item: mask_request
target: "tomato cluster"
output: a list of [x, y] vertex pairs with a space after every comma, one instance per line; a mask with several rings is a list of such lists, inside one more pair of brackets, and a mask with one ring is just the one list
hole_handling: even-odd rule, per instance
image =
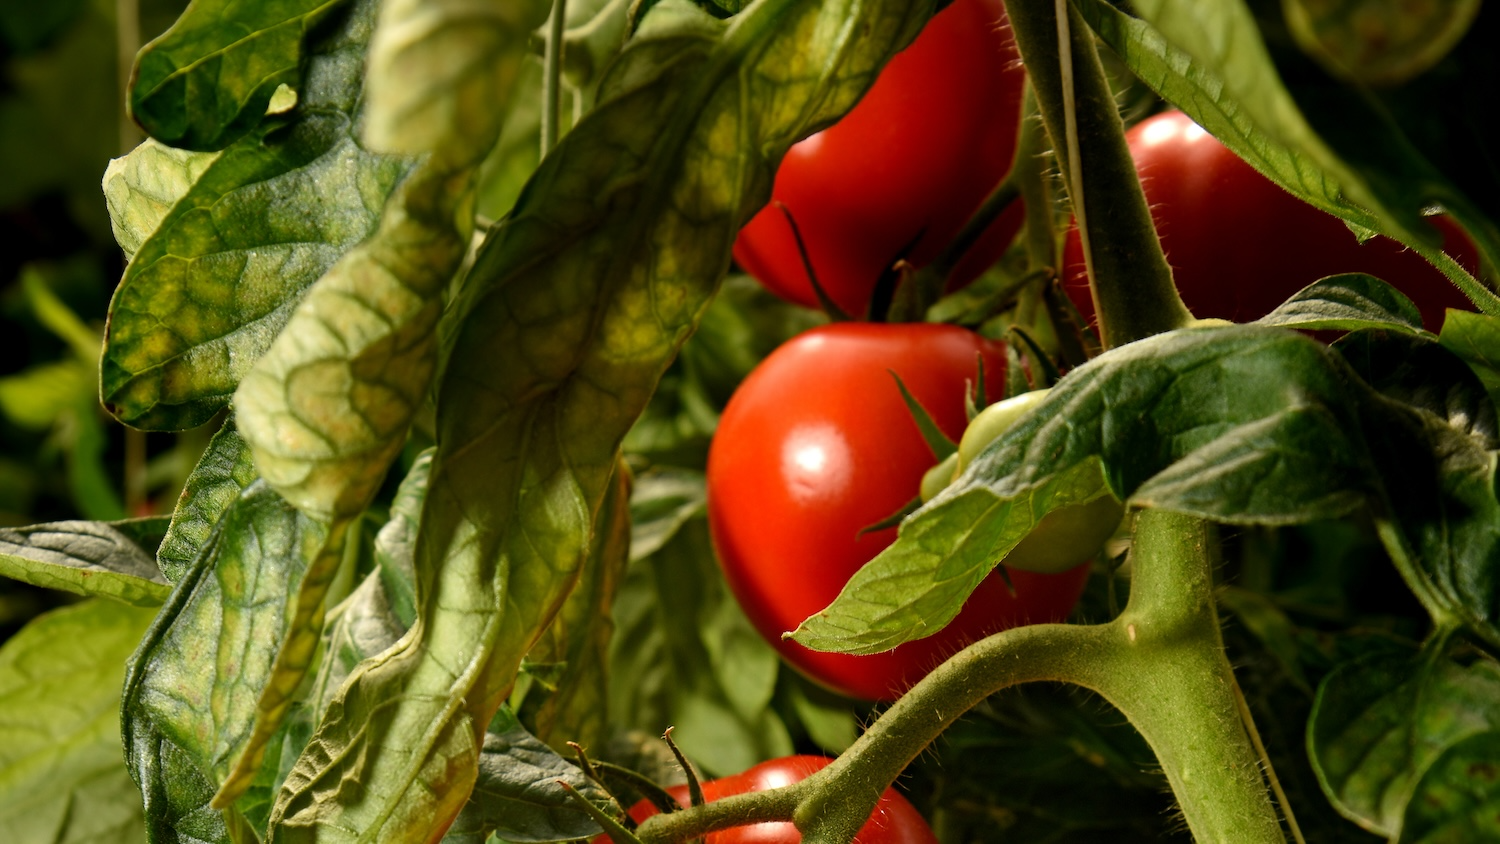
[[963, 397], [983, 358], [987, 393], [998, 397], [1004, 382], [1005, 349], [963, 328], [948, 325], [839, 323], [806, 332], [774, 351], [741, 385], [726, 407], [709, 453], [708, 510], [711, 530], [729, 585], [757, 629], [793, 666], [835, 690], [866, 699], [893, 699], [952, 653], [977, 639], [1022, 623], [1062, 620], [1075, 604], [1087, 573], [1085, 565], [1057, 575], [1011, 571], [1012, 592], [998, 572], [983, 581], [958, 616], [938, 634], [879, 654], [861, 656], [816, 652], [780, 637], [833, 601], [851, 576], [896, 537], [896, 528], [862, 532], [900, 510], [917, 495], [922, 476], [936, 461], [900, 393], [893, 372], [949, 438], [959, 440], [967, 423]]
[[[857, 316], [865, 313], [878, 278], [900, 257], [919, 267], [936, 257], [1010, 169], [1015, 148], [1024, 76], [1000, 0], [956, 0], [930, 21], [916, 40], [889, 62], [865, 97], [837, 124], [794, 145], [779, 165], [770, 203], [743, 228], [733, 250], [739, 265], [777, 294], [810, 307], [818, 307], [792, 228], [778, 204], [793, 216], [820, 285], [843, 311]], [[998, 257], [1019, 227], [1024, 213], [1017, 203], [997, 219], [953, 271], [954, 283], [971, 280]]]
[[[1295, 198], [1256, 170], [1177, 110], [1150, 117], [1127, 132], [1127, 139], [1156, 228], [1184, 303], [1195, 316], [1243, 322], [1264, 316], [1302, 288], [1323, 277], [1348, 272], [1364, 272], [1391, 283], [1415, 302], [1428, 329], [1439, 330], [1446, 308], [1473, 309], [1467, 299], [1425, 259], [1389, 238], [1377, 237], [1362, 244], [1341, 220]], [[1094, 313], [1077, 229], [1069, 233], [1064, 256], [1065, 285], [1072, 301], [1087, 318]], [[1477, 249], [1450, 220], [1441, 217], [1432, 219], [1443, 235], [1445, 249], [1472, 272], [1477, 268]]]
[[[704, 799], [709, 802], [728, 796], [772, 789], [799, 782], [828, 765], [833, 759], [817, 756], [790, 756], [763, 762], [741, 773], [702, 784]], [[887, 788], [880, 797], [870, 819], [853, 838], [853, 844], [936, 844], [937, 840], [927, 823], [910, 803], [892, 788]], [[706, 844], [798, 844], [802, 837], [791, 822], [767, 822], [736, 827], [705, 835]], [[630, 816], [638, 823], [659, 812], [649, 801], [641, 800], [629, 810]], [[668, 790], [681, 805], [689, 805], [688, 790], [685, 784]], [[602, 837], [595, 842], [608, 844], [608, 839]]]

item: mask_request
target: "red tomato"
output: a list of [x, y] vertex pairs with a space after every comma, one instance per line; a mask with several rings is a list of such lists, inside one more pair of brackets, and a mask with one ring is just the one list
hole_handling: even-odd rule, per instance
[[855, 571], [895, 539], [895, 527], [859, 535], [859, 531], [888, 517], [916, 496], [923, 474], [936, 461], [907, 410], [890, 371], [894, 371], [947, 435], [957, 441], [965, 428], [964, 390], [977, 374], [977, 357], [983, 354], [989, 396], [1000, 396], [1004, 377], [1004, 348], [964, 329], [949, 325], [840, 323], [805, 332], [777, 349], [749, 375], [727, 405], [710, 449], [707, 475], [709, 524], [729, 586], [760, 633], [797, 669], [837, 691], [868, 699], [894, 699], [950, 654], [979, 639], [1017, 624], [1063, 620], [1075, 603], [1087, 574], [1085, 566], [1057, 575], [1012, 571], [1013, 596], [997, 572], [982, 582], [958, 617], [940, 633], [879, 654], [860, 656], [815, 652], [780, 637], [832, 601]]
[[[842, 309], [855, 316], [864, 315], [877, 279], [914, 240], [906, 259], [920, 267], [937, 256], [989, 193], [1007, 175], [1014, 153], [1024, 78], [1001, 0], [957, 0], [933, 18], [915, 41], [891, 60], [865, 97], [839, 123], [794, 145], [783, 159], [774, 182], [772, 198], [784, 204], [797, 222], [821, 286]], [[742, 229], [733, 252], [740, 265], [779, 296], [812, 307], [818, 307], [790, 226], [772, 202]], [[998, 219], [954, 271], [956, 283], [972, 280], [998, 257], [1019, 227], [1024, 214], [1017, 203]]]
[[[739, 774], [702, 784], [705, 800], [710, 802], [726, 796], [772, 789], [798, 782], [827, 766], [833, 759], [816, 756], [790, 756], [761, 763]], [[869, 821], [854, 837], [853, 844], [936, 844], [937, 840], [924, 819], [908, 801], [893, 789], [888, 788], [881, 796]], [[799, 844], [800, 834], [791, 822], [768, 822], [737, 827], [706, 835], [706, 844]], [[644, 799], [630, 809], [629, 815], [638, 822], [658, 813], [654, 805]], [[688, 788], [684, 785], [668, 789], [681, 805], [689, 805]], [[609, 844], [608, 838], [594, 839], [601, 844]]]
[[[1362, 244], [1339, 219], [1297, 199], [1259, 173], [1180, 112], [1172, 111], [1152, 117], [1132, 128], [1126, 135], [1152, 215], [1183, 302], [1195, 316], [1243, 322], [1261, 318], [1302, 288], [1323, 277], [1346, 272], [1364, 272], [1390, 282], [1415, 302], [1428, 329], [1440, 329], [1446, 308], [1472, 310], [1472, 305], [1436, 268], [1397, 242], [1380, 236]], [[1066, 290], [1086, 318], [1094, 314], [1077, 229], [1069, 232], [1064, 257]], [[1446, 250], [1472, 272], [1477, 268], [1477, 254], [1471, 242], [1447, 218], [1433, 218], [1444, 235]]]

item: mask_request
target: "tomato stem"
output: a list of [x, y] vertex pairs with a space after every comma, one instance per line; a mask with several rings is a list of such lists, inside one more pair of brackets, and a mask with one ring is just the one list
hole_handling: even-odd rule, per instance
[[[1067, 18], [1067, 56], [1059, 47], [1060, 20], [1054, 0], [1013, 0], [1008, 6], [1011, 22], [1047, 130], [1052, 139], [1080, 227], [1101, 337], [1106, 349], [1189, 324], [1191, 317], [1174, 288], [1124, 136], [1124, 129], [1088, 27], [1070, 6]], [[1076, 130], [1069, 135], [1070, 114], [1076, 117]]]
[[564, 46], [564, 37], [567, 0], [553, 0], [544, 54], [543, 94], [540, 133], [541, 152], [544, 157], [557, 142], [559, 134], [559, 110], [561, 79], [561, 63]]

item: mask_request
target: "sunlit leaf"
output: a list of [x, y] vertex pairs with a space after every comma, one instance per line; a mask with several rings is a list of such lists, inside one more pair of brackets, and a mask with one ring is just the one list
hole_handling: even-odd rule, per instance
[[595, 515], [610, 484], [621, 442], [726, 271], [734, 232], [769, 192], [773, 164], [793, 141], [848, 109], [894, 50], [911, 39], [932, 10], [929, 4], [778, 0], [751, 7], [727, 25], [689, 5], [668, 0], [653, 7], [599, 89], [597, 106], [548, 154], [509, 217], [489, 235], [463, 288], [456, 312], [463, 319], [439, 393], [438, 443], [417, 553], [421, 622], [399, 646], [358, 668], [289, 778], [273, 819], [272, 841], [307, 841], [330, 829], [352, 828], [385, 841], [421, 841], [447, 826], [475, 781], [484, 725], [514, 682], [521, 659], [568, 594], [589, 547]]
[[81, 595], [106, 597], [136, 606], [149, 607], [159, 606], [170, 592], [170, 586], [158, 568], [151, 549], [144, 549], [123, 532], [109, 523], [82, 521], [65, 521], [0, 530], [0, 574], [46, 588], [58, 589]]
[[177, 201], [187, 194], [209, 166], [218, 158], [217, 153], [194, 152], [171, 147], [149, 139], [128, 155], [112, 160], [104, 173], [103, 186], [114, 235], [128, 261], [151, 234], [155, 232]]
[[19, 844], [91, 844], [104, 841], [131, 844], [144, 841], [140, 796], [122, 763], [118, 714], [124, 666], [155, 612], [97, 599], [55, 611], [35, 620], [0, 648], [0, 839]]
[[[113, 297], [101, 370], [101, 394], [108, 409], [128, 424], [149, 429], [184, 429], [204, 423], [227, 402], [239, 381], [269, 347], [307, 288], [350, 248], [373, 232], [387, 196], [413, 164], [407, 158], [369, 154], [359, 143], [356, 121], [364, 64], [363, 51], [373, 17], [372, 3], [361, 2], [310, 46], [306, 83], [294, 110], [267, 118], [255, 131], [228, 147], [202, 172], [139, 247]], [[127, 177], [134, 171], [142, 183], [178, 166], [144, 145], [123, 164]]]

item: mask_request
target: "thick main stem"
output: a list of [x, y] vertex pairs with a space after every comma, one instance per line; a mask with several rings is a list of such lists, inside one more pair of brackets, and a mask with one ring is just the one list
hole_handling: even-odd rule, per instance
[[[1059, 44], [1059, 21], [1054, 0], [1011, 0], [1007, 6], [1013, 30], [1072, 200], [1083, 241], [1103, 346], [1110, 348], [1185, 325], [1192, 318], [1175, 290], [1124, 136], [1124, 131], [1088, 26], [1072, 9], [1067, 17], [1068, 54], [1065, 58]], [[1072, 135], [1068, 134], [1071, 99], [1076, 126]]]

